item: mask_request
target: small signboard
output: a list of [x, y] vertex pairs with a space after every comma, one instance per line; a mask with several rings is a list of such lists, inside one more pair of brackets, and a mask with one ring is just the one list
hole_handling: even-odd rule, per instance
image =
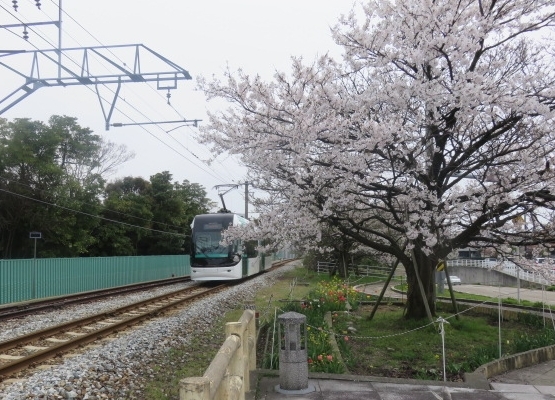
[[41, 239], [42, 237], [42, 233], [40, 232], [30, 232], [29, 234], [29, 238], [32, 239]]

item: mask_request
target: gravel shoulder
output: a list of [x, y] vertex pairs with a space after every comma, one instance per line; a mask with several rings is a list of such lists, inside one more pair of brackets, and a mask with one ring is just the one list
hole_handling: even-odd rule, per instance
[[[144, 399], [144, 388], [147, 383], [156, 373], [156, 366], [163, 363], [165, 356], [172, 348], [186, 346], [203, 334], [211, 331], [215, 323], [228, 311], [241, 306], [246, 301], [252, 301], [258, 288], [272, 285], [275, 279], [288, 270], [294, 267], [294, 263], [276, 270], [268, 272], [238, 286], [226, 290], [216, 295], [198, 302], [184, 310], [166, 317], [153, 320], [134, 330], [87, 349], [82, 353], [70, 358], [66, 358], [60, 363], [32, 373], [22, 373], [20, 379], [0, 381], [0, 398], [6, 400], [39, 399], [80, 399], [87, 400], [110, 399]], [[137, 300], [141, 295], [134, 294], [129, 297], [108, 300], [98, 304], [74, 306], [70, 308], [9, 321], [0, 325], [0, 341], [4, 341], [23, 333], [45, 328], [63, 321], [89, 315], [100, 310], [113, 309]]]

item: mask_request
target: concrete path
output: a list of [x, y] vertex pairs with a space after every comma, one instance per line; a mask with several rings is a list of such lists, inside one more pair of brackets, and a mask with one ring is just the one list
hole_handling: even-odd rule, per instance
[[528, 400], [542, 400], [555, 399], [555, 386], [539, 386], [516, 384], [497, 383], [489, 390], [454, 385], [449, 383], [416, 381], [410, 383], [405, 380], [400, 380], [396, 382], [382, 381], [377, 377], [359, 377], [348, 379], [344, 376], [327, 376], [323, 378], [316, 378], [313, 374], [308, 382], [308, 388], [301, 393], [284, 393], [280, 386], [279, 377], [265, 377], [260, 380], [257, 392], [251, 399], [262, 400], [294, 399], [299, 400], [359, 400], [363, 399], [376, 400]]
[[[515, 299], [526, 300], [534, 302], [543, 302], [550, 305], [555, 305], [555, 292], [540, 290], [527, 289], [512, 287], [501, 287], [481, 285], [462, 284], [454, 287], [455, 292], [460, 292], [478, 295], [493, 297], [511, 298]], [[447, 290], [445, 293], [448, 294]]]
[[[555, 305], [555, 292], [543, 290], [537, 290], [512, 287], [503, 287], [482, 285], [466, 284], [453, 286], [455, 292], [465, 293], [486, 296], [496, 298], [500, 296], [503, 298], [509, 298], [532, 301], [533, 302], [543, 302], [550, 305]], [[382, 289], [383, 282], [375, 284], [361, 285], [354, 287], [359, 291], [374, 295], [379, 295]], [[403, 298], [403, 295], [388, 288], [385, 293], [385, 297]], [[443, 292], [444, 297], [449, 295], [448, 289]]]

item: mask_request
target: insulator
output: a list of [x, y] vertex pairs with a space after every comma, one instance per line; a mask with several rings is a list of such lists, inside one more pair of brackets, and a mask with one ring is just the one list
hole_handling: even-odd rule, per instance
[[24, 40], [28, 40], [29, 36], [28, 37], [28, 32], [26, 27], [25, 25], [23, 32], [23, 38]]
[[12, 0], [14, 10], [17, 11], [18, 5], [18, 0]]
[[40, 10], [41, 6], [40, 0], [35, 0], [36, 5], [39, 10]]
[[166, 95], [167, 99], [167, 104], [170, 105], [170, 101], [171, 95], [169, 88], [168, 91]]

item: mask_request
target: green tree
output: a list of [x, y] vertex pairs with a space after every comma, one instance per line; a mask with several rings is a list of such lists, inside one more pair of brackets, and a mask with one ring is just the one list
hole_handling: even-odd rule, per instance
[[[77, 256], [87, 254], [88, 249], [97, 239], [90, 233], [98, 223], [99, 196], [105, 184], [104, 175], [129, 157], [125, 152], [119, 154], [110, 144], [106, 144], [98, 135], [94, 135], [90, 129], [81, 127], [74, 118], [62, 116], [52, 116], [47, 124], [29, 119], [0, 120], [0, 255], [5, 258], [21, 258], [32, 257], [33, 253], [29, 231], [40, 231], [44, 235], [37, 245], [41, 257]], [[100, 160], [110, 160], [109, 154], [113, 154], [109, 167], [103, 167]]]
[[144, 236], [148, 236], [153, 216], [151, 209], [152, 205], [150, 197], [151, 186], [150, 182], [140, 177], [126, 177], [107, 184], [104, 193], [104, 200], [101, 215], [104, 219], [95, 230], [95, 235], [98, 239], [90, 254], [97, 256], [116, 256], [135, 255], [139, 254], [139, 243]]
[[[186, 180], [181, 183], [176, 182], [172, 183], [172, 175], [167, 171], [153, 175], [150, 180], [152, 186], [151, 195], [153, 219], [152, 227], [155, 231], [150, 236], [148, 242], [143, 238], [143, 253], [148, 254], [181, 254], [189, 249], [187, 245], [190, 235], [190, 225], [195, 215], [208, 212], [211, 204], [204, 189], [199, 184], [192, 184]], [[158, 231], [167, 232], [163, 234]]]
[[206, 192], [202, 186], [185, 180], [181, 183], [172, 181], [172, 175], [167, 171], [152, 175], [149, 182], [139, 177], [126, 177], [106, 185], [103, 215], [105, 219], [97, 229], [96, 235], [99, 239], [94, 251], [95, 255], [146, 255], [183, 254], [188, 248], [187, 244], [190, 233], [190, 224], [195, 215], [208, 212], [213, 205], [206, 196]]

